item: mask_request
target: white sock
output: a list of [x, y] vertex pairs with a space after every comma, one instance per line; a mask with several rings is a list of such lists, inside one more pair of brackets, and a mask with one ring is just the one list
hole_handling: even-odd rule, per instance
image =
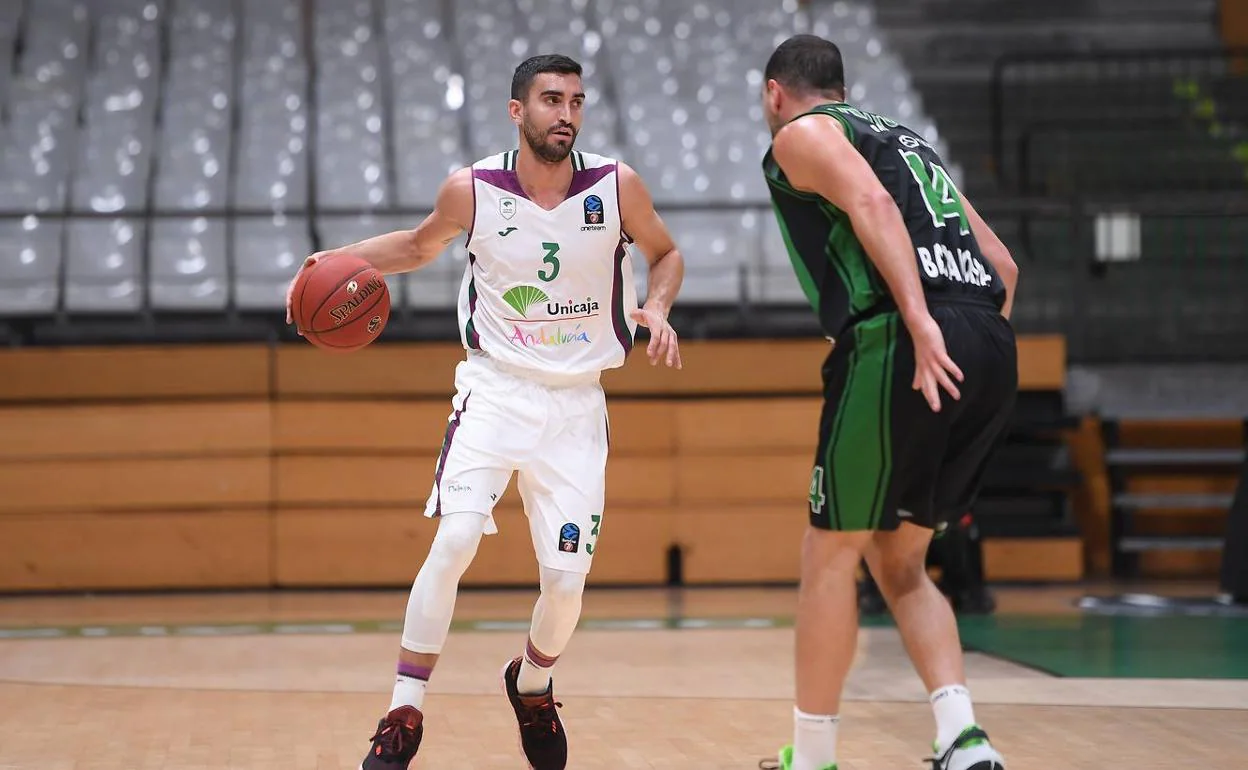
[[422, 709], [428, 683], [427, 680], [401, 674], [397, 674], [390, 707], [390, 711], [405, 705], [411, 706], [417, 709]]
[[939, 689], [931, 693], [930, 698], [937, 726], [937, 738], [938, 752], [943, 752], [967, 728], [975, 724], [975, 719], [969, 690], [960, 684]]
[[795, 734], [792, 770], [827, 770], [836, 764], [837, 731], [839, 723], [839, 715], [813, 715], [805, 713], [794, 707]]
[[534, 663], [527, 653], [522, 659], [520, 670], [517, 679], [517, 691], [522, 694], [538, 694], [546, 692], [551, 683], [551, 671], [553, 667], [553, 661], [551, 666], [540, 666]]

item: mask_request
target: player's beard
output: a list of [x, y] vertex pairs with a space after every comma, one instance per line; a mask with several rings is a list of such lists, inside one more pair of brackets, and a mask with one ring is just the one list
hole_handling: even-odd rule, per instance
[[549, 142], [548, 140], [552, 135], [548, 130], [542, 129], [525, 119], [522, 124], [522, 132], [528, 145], [538, 158], [545, 162], [553, 164], [561, 163], [570, 153], [575, 142], [576, 130], [570, 126], [566, 127], [573, 133], [567, 144]]

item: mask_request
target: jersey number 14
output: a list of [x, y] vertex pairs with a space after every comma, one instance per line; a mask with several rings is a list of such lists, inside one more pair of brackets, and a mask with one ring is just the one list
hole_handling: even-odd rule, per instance
[[934, 226], [938, 228], [945, 227], [947, 219], [958, 219], [960, 235], [970, 234], [969, 222], [959, 194], [952, 180], [944, 168], [936, 163], [930, 163], [930, 168], [917, 153], [903, 150], [900, 153], [921, 190], [925, 204], [931, 214]]

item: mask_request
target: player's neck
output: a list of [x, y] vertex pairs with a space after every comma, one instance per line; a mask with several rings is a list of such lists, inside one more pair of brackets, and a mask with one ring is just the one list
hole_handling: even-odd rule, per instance
[[825, 95], [815, 94], [790, 102], [787, 115], [784, 122], [788, 122], [799, 116], [811, 111], [815, 108], [825, 104], [834, 103], [842, 103], [844, 99]]
[[573, 173], [570, 157], [556, 163], [549, 163], [540, 159], [528, 148], [522, 147], [517, 158], [516, 169], [517, 177], [522, 187], [531, 198], [550, 196], [562, 197], [570, 187], [572, 181]]

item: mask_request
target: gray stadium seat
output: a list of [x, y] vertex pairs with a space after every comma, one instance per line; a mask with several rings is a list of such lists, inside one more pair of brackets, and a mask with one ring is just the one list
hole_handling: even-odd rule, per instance
[[680, 295], [683, 304], [737, 304], [745, 298], [743, 277], [748, 268], [750, 255], [757, 249], [756, 243], [751, 243], [742, 224], [740, 212], [726, 211], [707, 212], [695, 211], [676, 211], [664, 213], [659, 211], [682, 255], [685, 265], [685, 276]]
[[306, 256], [312, 252], [307, 220], [300, 217], [276, 217], [271, 219], [244, 218], [236, 221], [234, 240], [234, 273], [236, 300], [239, 309], [250, 310], [281, 311], [284, 307], [286, 289]]
[[170, 65], [165, 87], [159, 166], [156, 194], [161, 207], [188, 210], [224, 207], [226, 203], [231, 149], [231, 95], [234, 72], [234, 38], [237, 26], [230, 0], [179, 0], [175, 5], [171, 22]]
[[293, 0], [275, 0], [271, 2], [245, 3], [242, 29], [244, 54], [242, 67], [240, 128], [237, 171], [233, 181], [236, 201], [240, 206], [282, 209], [305, 206], [307, 199], [307, 119], [306, 89], [308, 70], [303, 43], [302, 18], [299, 4]]
[[41, 221], [32, 216], [21, 220], [0, 220], [0, 316], [17, 316], [49, 314], [55, 311], [59, 303], [59, 287], [57, 277], [60, 271], [62, 225], [57, 222]]
[[371, 0], [316, 0], [315, 48], [318, 76], [315, 86], [319, 109], [315, 151], [319, 166], [317, 181], [318, 202], [324, 206], [385, 207], [392, 201], [387, 179], [389, 170], [385, 153], [381, 102], [379, 42], [374, 32], [375, 22]]
[[161, 311], [196, 311], [221, 310], [227, 307], [229, 286], [226, 265], [226, 231], [224, 222], [197, 217], [185, 219], [162, 219], [154, 222], [151, 240], [151, 266], [150, 285], [152, 308]]
[[141, 308], [143, 293], [141, 270], [141, 252], [145, 228], [140, 221], [129, 219], [93, 219], [70, 222], [65, 264], [66, 274], [65, 310], [80, 313], [117, 313], [134, 312]]

